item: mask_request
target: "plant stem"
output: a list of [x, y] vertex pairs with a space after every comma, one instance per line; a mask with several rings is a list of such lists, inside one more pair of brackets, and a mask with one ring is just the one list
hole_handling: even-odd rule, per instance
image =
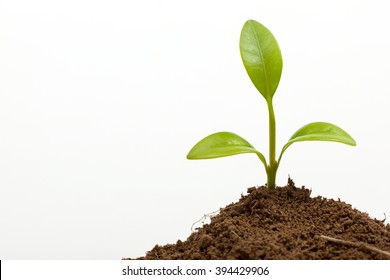
[[267, 185], [269, 190], [275, 188], [276, 184], [276, 174], [278, 166], [278, 164], [276, 161], [276, 124], [274, 111], [273, 109], [272, 98], [267, 101], [267, 102], [269, 114], [269, 164], [267, 170]]

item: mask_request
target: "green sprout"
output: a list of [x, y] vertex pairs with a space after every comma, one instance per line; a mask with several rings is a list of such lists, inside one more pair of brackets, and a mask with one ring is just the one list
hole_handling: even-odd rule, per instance
[[314, 122], [306, 125], [296, 131], [282, 149], [277, 160], [276, 157], [276, 124], [273, 106], [273, 98], [279, 83], [282, 71], [283, 63], [281, 52], [278, 44], [272, 33], [264, 26], [258, 22], [253, 20], [248, 20], [243, 26], [240, 37], [240, 51], [242, 60], [245, 68], [253, 84], [265, 99], [267, 103], [269, 116], [269, 157], [268, 162], [263, 154], [258, 151], [247, 141], [243, 138], [231, 132], [220, 132], [209, 135], [198, 142], [190, 151], [187, 156], [187, 159], [206, 159], [224, 157], [238, 154], [251, 153], [256, 154], [265, 167], [267, 178], [267, 186], [269, 190], [275, 189], [276, 174], [282, 157], [287, 148], [295, 142], [310, 141], [328, 141], [337, 142], [353, 146], [357, 146], [355, 140], [345, 131], [339, 127], [333, 124], [325, 122]]

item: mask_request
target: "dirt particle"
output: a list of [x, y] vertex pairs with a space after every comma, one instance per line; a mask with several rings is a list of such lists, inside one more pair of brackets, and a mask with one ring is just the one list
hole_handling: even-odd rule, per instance
[[211, 245], [213, 241], [213, 239], [210, 235], [204, 234], [206, 235], [202, 235], [199, 239], [198, 243], [198, 247], [200, 250], [204, 250], [205, 249]]

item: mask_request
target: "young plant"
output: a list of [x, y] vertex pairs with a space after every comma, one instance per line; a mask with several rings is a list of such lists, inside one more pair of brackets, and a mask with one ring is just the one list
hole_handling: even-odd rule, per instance
[[282, 149], [278, 158], [276, 160], [276, 124], [273, 106], [273, 98], [279, 83], [282, 71], [283, 62], [281, 52], [278, 44], [272, 33], [264, 26], [258, 22], [253, 20], [248, 20], [244, 25], [241, 32], [240, 41], [240, 51], [242, 60], [245, 68], [253, 84], [265, 99], [268, 107], [269, 121], [269, 157], [267, 161], [264, 155], [253, 147], [248, 141], [234, 133], [228, 132], [220, 132], [209, 135], [198, 142], [190, 151], [187, 156], [187, 159], [206, 159], [222, 157], [246, 153], [255, 153], [264, 165], [267, 176], [267, 185], [268, 189], [275, 189], [276, 174], [282, 157], [287, 148], [295, 142], [310, 141], [333, 141], [353, 146], [357, 145], [355, 141], [346, 131], [333, 124], [325, 122], [314, 122], [306, 125], [296, 131]]

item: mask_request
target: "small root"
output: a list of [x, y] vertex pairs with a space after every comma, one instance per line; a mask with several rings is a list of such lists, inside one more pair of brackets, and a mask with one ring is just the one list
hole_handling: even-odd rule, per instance
[[206, 218], [207, 219], [209, 218], [211, 221], [211, 218], [217, 215], [218, 215], [219, 211], [218, 209], [217, 211], [216, 211], [206, 214], [203, 215], [202, 218], [201, 218], [193, 223], [191, 227], [191, 231], [193, 232], [197, 229], [196, 227], [194, 231], [194, 226], [199, 223], [201, 222], [202, 223], [202, 227], [206, 222]]
[[380, 221], [383, 223], [385, 223], [386, 219], [387, 219], [386, 214], [385, 212], [384, 215], [384, 219]]
[[390, 257], [390, 252], [385, 251], [369, 245], [359, 242], [353, 242], [335, 238], [323, 235], [320, 235], [319, 238], [326, 240], [326, 241], [353, 247], [358, 247], [384, 255], [388, 257]]
[[258, 202], [257, 200], [251, 208], [251, 212], [250, 216], [252, 216], [253, 213], [255, 208], [258, 204]]
[[236, 236], [240, 239], [242, 238], [234, 231], [232, 229], [230, 232]]

